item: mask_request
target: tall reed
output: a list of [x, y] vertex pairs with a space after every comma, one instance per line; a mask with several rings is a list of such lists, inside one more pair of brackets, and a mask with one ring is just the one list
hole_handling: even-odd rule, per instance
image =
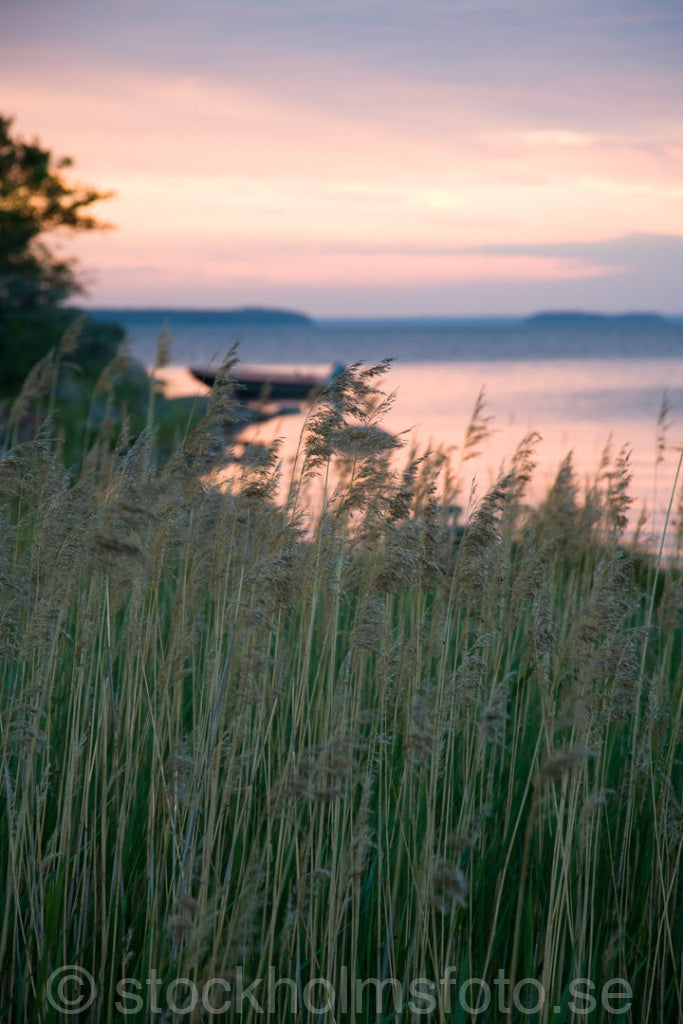
[[[649, 557], [623, 542], [629, 473], [627, 452], [610, 457], [596, 486], [582, 495], [568, 456], [540, 508], [525, 503], [538, 436], [525, 437], [496, 485], [480, 497], [463, 491], [462, 467], [489, 427], [479, 400], [455, 471], [445, 452], [410, 452], [402, 469], [396, 459], [402, 441], [381, 429], [383, 365], [350, 367], [320, 398], [307, 423], [287, 500], [280, 502], [278, 447], [248, 450], [236, 471], [218, 487], [211, 474], [225, 454], [224, 421], [235, 413], [229, 360], [217, 380], [207, 413], [162, 469], [156, 466], [152, 399], [148, 429], [113, 446], [96, 437], [75, 480], [62, 466], [48, 431], [8, 451], [0, 462], [1, 521], [0, 840], [0, 1018], [15, 1021], [62, 1021], [55, 973], [74, 964], [93, 978], [93, 1001], [80, 1020], [113, 1021], [137, 1014], [137, 1019], [211, 1019], [207, 1008], [180, 1012], [195, 990], [221, 1002], [226, 990], [272, 976], [234, 1019], [258, 1020], [266, 1000], [277, 1019], [402, 1020], [417, 979], [447, 980], [411, 1007], [434, 1020], [463, 1020], [486, 980], [494, 995], [487, 1019], [580, 1020], [588, 1003], [576, 996], [576, 978], [597, 1000], [589, 1020], [611, 1020], [601, 1000], [602, 986], [621, 977], [632, 989], [625, 1021], [683, 1020], [681, 565], [675, 561], [653, 574]], [[314, 485], [324, 497], [315, 516], [308, 501]], [[323, 1005], [331, 990], [337, 995], [334, 1014]], [[83, 988], [66, 991], [77, 1007]], [[340, 1003], [350, 987], [357, 1005]]]

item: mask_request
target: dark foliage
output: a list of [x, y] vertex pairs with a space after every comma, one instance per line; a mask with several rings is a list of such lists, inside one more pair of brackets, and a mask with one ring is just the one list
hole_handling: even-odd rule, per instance
[[[108, 226], [95, 219], [89, 212], [91, 205], [111, 195], [67, 180], [65, 173], [72, 163], [69, 158], [57, 159], [37, 141], [27, 142], [11, 133], [12, 120], [0, 115], [0, 394], [14, 394], [33, 365], [55, 345], [75, 316], [64, 308], [65, 303], [82, 290], [73, 262], [52, 251], [43, 240], [45, 235], [102, 229]], [[88, 322], [83, 327], [76, 360], [93, 373], [109, 359], [124, 333], [113, 325], [103, 326]]]

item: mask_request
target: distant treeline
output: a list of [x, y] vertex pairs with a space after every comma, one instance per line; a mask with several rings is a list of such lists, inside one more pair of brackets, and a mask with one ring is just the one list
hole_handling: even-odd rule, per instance
[[96, 314], [97, 318], [108, 317], [115, 317], [123, 312], [133, 312], [140, 316], [157, 316], [161, 313], [177, 317], [201, 315], [206, 318], [214, 315], [220, 318], [222, 323], [230, 324], [238, 326], [260, 326], [269, 327], [288, 326], [299, 327], [313, 325], [313, 319], [301, 313], [273, 308], [249, 307], [221, 310], [200, 310], [190, 309], [164, 310], [149, 308], [132, 310], [124, 309], [97, 309]]
[[645, 327], [666, 325], [669, 321], [659, 314], [646, 312], [641, 312], [617, 314], [606, 314], [578, 311], [549, 311], [536, 314], [527, 319], [526, 323], [530, 325], [547, 326], [575, 326], [579, 327], [612, 325], [622, 327]]

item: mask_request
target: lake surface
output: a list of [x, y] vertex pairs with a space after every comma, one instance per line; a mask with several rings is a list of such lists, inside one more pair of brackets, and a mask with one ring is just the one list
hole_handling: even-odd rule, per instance
[[[610, 437], [614, 453], [626, 445], [631, 451], [633, 520], [645, 504], [650, 512], [649, 529], [655, 535], [661, 528], [674, 479], [683, 433], [683, 321], [627, 318], [582, 321], [460, 320], [379, 321], [327, 320], [303, 327], [236, 327], [223, 312], [99, 311], [98, 316], [116, 319], [127, 329], [133, 355], [149, 366], [154, 362], [158, 335], [164, 326], [173, 337], [172, 366], [164, 372], [172, 394], [202, 390], [181, 367], [214, 365], [237, 342], [241, 364], [283, 366], [328, 371], [334, 364], [395, 359], [385, 381], [387, 390], [397, 392], [394, 407], [385, 421], [388, 430], [405, 431], [422, 445], [460, 446], [478, 393], [483, 386], [494, 432], [485, 444], [480, 458], [466, 465], [468, 476], [476, 476], [480, 491], [489, 484], [525, 434], [534, 429], [543, 437], [537, 448], [537, 469], [532, 495], [538, 500], [553, 480], [561, 460], [571, 449], [579, 478], [588, 483], [597, 473], [604, 448]], [[280, 417], [248, 432], [265, 440], [275, 436], [286, 437], [285, 458], [294, 450], [304, 415]], [[669, 407], [665, 459], [657, 463], [657, 420], [665, 393]]]

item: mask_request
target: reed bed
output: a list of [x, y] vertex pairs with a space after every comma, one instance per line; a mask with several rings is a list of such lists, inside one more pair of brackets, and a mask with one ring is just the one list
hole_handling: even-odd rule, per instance
[[629, 502], [627, 453], [607, 457], [596, 486], [581, 492], [568, 455], [540, 508], [525, 504], [537, 436], [525, 437], [488, 493], [467, 492], [468, 462], [489, 427], [480, 402], [459, 453], [408, 451], [397, 469], [399, 439], [382, 431], [384, 365], [351, 367], [322, 394], [309, 416], [284, 501], [277, 447], [248, 451], [231, 477], [216, 487], [212, 476], [223, 453], [223, 424], [235, 412], [229, 359], [215, 385], [206, 415], [162, 467], [156, 463], [152, 403], [149, 428], [138, 435], [96, 436], [76, 478], [65, 470], [48, 422], [38, 436], [5, 452], [0, 464], [1, 681], [0, 686], [0, 1018], [10, 1021], [229, 1020], [413, 1020], [673, 1021], [683, 1019], [682, 792], [683, 689], [681, 668], [683, 575], [676, 555], [665, 564], [623, 539]]

